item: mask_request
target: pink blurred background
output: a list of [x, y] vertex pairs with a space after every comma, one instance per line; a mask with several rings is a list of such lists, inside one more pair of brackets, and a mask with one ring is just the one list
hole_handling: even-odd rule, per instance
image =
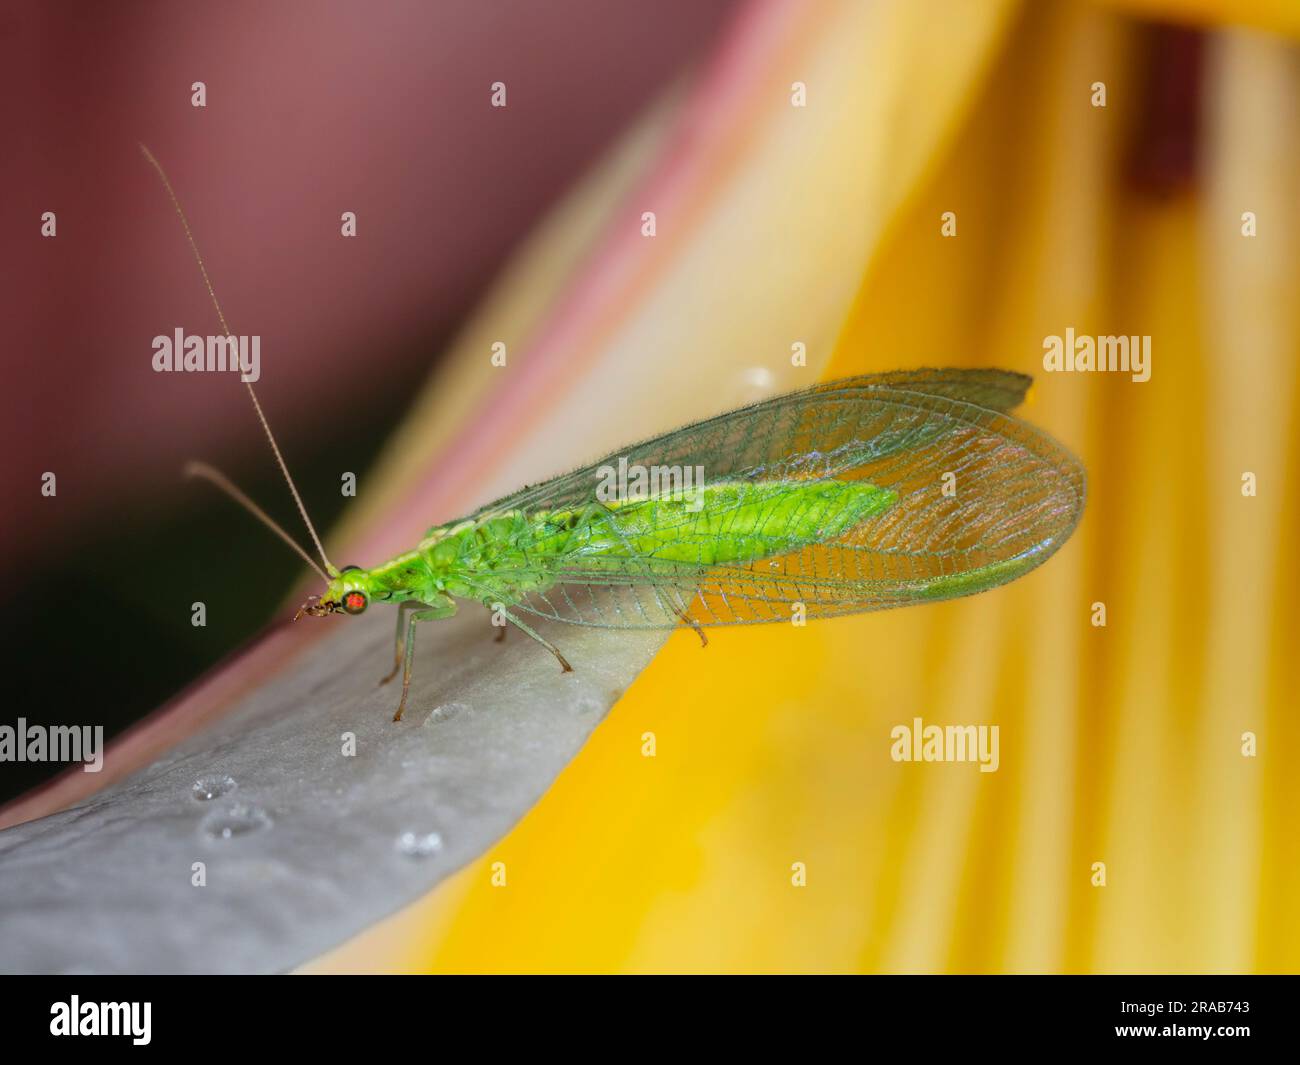
[[[182, 463], [197, 456], [219, 465], [299, 536], [300, 528], [236, 375], [154, 373], [152, 338], [220, 331], [171, 205], [136, 145], [145, 142], [168, 171], [192, 226], [234, 334], [261, 335], [260, 396], [313, 515], [324, 531], [346, 510], [339, 472], [361, 478], [458, 326], [537, 219], [630, 124], [710, 47], [732, 15], [732, 0], [682, 0], [646, 5], [583, 0], [363, 4], [335, 2], [10, 4], [0, 12], [6, 144], [0, 163], [7, 405], [2, 489], [10, 518], [0, 526], [0, 568], [16, 609], [5, 614], [11, 698], [34, 721], [87, 705], [112, 736], [164, 701], [270, 620], [302, 566], [229, 502], [181, 477]], [[0, 775], [0, 798], [13, 797], [53, 772], [24, 764]], [[354, 240], [339, 233], [344, 210], [358, 215]], [[493, 82], [506, 83], [507, 107], [489, 106]], [[189, 624], [194, 600], [207, 603], [207, 626]], [[45, 211], [56, 212], [57, 236], [40, 234]], [[40, 494], [45, 471], [57, 475], [57, 496]], [[206, 83], [206, 108], [190, 103], [195, 81]]]
[[[177, 472], [184, 459], [199, 454], [239, 471], [267, 459], [242, 391], [224, 376], [157, 376], [150, 368], [151, 338], [177, 327], [205, 336], [218, 328], [171, 209], [135, 145], [146, 142], [166, 167], [185, 206], [234, 332], [262, 335], [262, 398], [289, 453], [305, 465], [321, 434], [343, 439], [400, 410], [402, 395], [425, 375], [451, 331], [537, 216], [655, 94], [708, 45], [733, 4], [720, 0], [638, 5], [584, 1], [487, 3], [423, 3], [12, 5], [0, 19], [9, 83], [6, 157], [0, 186], [8, 236], [3, 260], [11, 405], [5, 428], [4, 493], [10, 507], [0, 553], [13, 566], [74, 541], [69, 531], [183, 491]], [[39, 477], [47, 469], [59, 474], [57, 502], [39, 496]], [[339, 217], [346, 209], [358, 214], [358, 238], [342, 239]], [[488, 106], [493, 81], [507, 83], [508, 107]], [[40, 215], [57, 212], [58, 238], [41, 238]], [[207, 108], [192, 107], [190, 85], [206, 82]]]

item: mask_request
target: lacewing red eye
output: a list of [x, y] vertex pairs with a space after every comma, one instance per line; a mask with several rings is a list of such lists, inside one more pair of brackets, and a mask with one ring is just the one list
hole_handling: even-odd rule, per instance
[[367, 605], [367, 600], [364, 594], [358, 591], [354, 591], [346, 594], [343, 599], [343, 605], [346, 612], [350, 614], [359, 614], [365, 610]]

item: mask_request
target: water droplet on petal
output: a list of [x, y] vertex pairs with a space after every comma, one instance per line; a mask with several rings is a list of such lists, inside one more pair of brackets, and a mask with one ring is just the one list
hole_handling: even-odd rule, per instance
[[424, 724], [429, 725], [435, 725], [453, 720], [469, 710], [468, 705], [458, 702], [452, 702], [437, 706], [430, 713]]
[[776, 386], [776, 377], [769, 368], [762, 366], [754, 366], [743, 369], [735, 376], [729, 390], [737, 406], [746, 404], [766, 398], [774, 393]]
[[240, 803], [223, 810], [215, 811], [207, 816], [202, 823], [202, 831], [210, 838], [216, 840], [227, 840], [259, 832], [270, 828], [273, 822], [270, 816], [260, 807]]
[[441, 835], [437, 832], [421, 833], [408, 831], [401, 834], [396, 841], [396, 846], [399, 852], [410, 857], [423, 858], [437, 853], [442, 849], [443, 843]]
[[200, 777], [194, 783], [191, 790], [194, 798], [199, 801], [209, 801], [225, 795], [236, 789], [237, 784], [233, 777], [227, 774], [215, 774]]

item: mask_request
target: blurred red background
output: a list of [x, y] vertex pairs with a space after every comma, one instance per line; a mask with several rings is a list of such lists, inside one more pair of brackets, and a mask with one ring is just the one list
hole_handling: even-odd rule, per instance
[[[424, 377], [449, 333], [536, 217], [648, 99], [710, 42], [732, 4], [723, 0], [642, 5], [564, 0], [552, 3], [309, 3], [13, 5], [0, 19], [9, 87], [1, 196], [7, 236], [3, 265], [9, 396], [2, 488], [9, 507], [0, 553], [10, 567], [81, 541], [69, 531], [182, 492], [179, 467], [198, 454], [234, 469], [268, 461], [241, 388], [225, 377], [154, 374], [150, 339], [179, 327], [205, 336], [218, 328], [172, 211], [135, 145], [146, 142], [166, 168], [188, 213], [234, 332], [262, 335], [262, 398], [289, 453], [307, 466], [322, 436], [346, 440], [400, 411], [403, 393]], [[58, 501], [40, 497], [40, 475], [58, 474]], [[340, 237], [340, 213], [358, 214], [357, 239]], [[488, 106], [493, 81], [507, 84], [507, 108]], [[39, 235], [43, 211], [57, 213], [57, 239]], [[207, 107], [191, 106], [193, 82], [207, 84]]]
[[[14, 663], [9, 695], [30, 721], [65, 716], [82, 706], [113, 735], [170, 697], [271, 618], [302, 567], [231, 503], [180, 477], [185, 460], [199, 457], [219, 465], [299, 536], [301, 530], [236, 375], [154, 373], [152, 338], [181, 328], [193, 336], [220, 332], [174, 211], [136, 144], [146, 143], [168, 171], [193, 228], [233, 333], [261, 336], [261, 399], [316, 522], [324, 532], [351, 502], [340, 492], [340, 473], [355, 472], [364, 497], [367, 468], [461, 321], [538, 218], [642, 111], [710, 48], [734, 5], [728, 0], [680, 0], [652, 5], [579, 1], [334, 3], [9, 4], [0, 15], [5, 147], [0, 159], [7, 412], [1, 485], [9, 516], [0, 528], [0, 570], [16, 610], [6, 612], [4, 643]], [[0, 779], [0, 799], [19, 794], [58, 767], [10, 765]], [[357, 215], [356, 238], [339, 233], [344, 210]], [[207, 604], [207, 626], [189, 623], [194, 600]], [[506, 84], [507, 107], [490, 106], [494, 82]], [[47, 210], [58, 218], [53, 240], [40, 233]], [[206, 85], [206, 107], [193, 107], [191, 85]], [[58, 477], [53, 499], [40, 493], [46, 471]]]

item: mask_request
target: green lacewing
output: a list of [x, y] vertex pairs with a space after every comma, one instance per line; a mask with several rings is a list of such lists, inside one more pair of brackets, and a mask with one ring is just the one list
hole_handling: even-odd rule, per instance
[[[249, 383], [247, 387], [322, 565], [215, 469], [193, 462], [187, 472], [214, 482], [270, 527], [321, 576], [326, 588], [306, 601], [295, 616], [356, 615], [381, 602], [398, 606], [393, 668], [384, 683], [403, 673], [402, 692], [394, 719], [400, 721], [409, 695], [417, 624], [454, 615], [460, 602], [480, 602], [551, 651], [565, 672], [572, 668], [559, 650], [528, 623], [540, 619], [612, 629], [693, 627], [704, 641], [703, 627], [836, 616], [974, 594], [1011, 581], [1045, 561], [1072, 534], [1085, 504], [1085, 477], [1080, 461], [1048, 435], [1008, 413], [1022, 402], [1031, 378], [997, 369], [921, 369], [840, 379], [749, 405], [624, 448], [591, 464], [493, 502], [458, 521], [432, 527], [413, 548], [378, 566], [335, 568], [326, 556]], [[172, 199], [224, 329], [230, 334], [184, 215], [163, 169], [142, 145]]]

